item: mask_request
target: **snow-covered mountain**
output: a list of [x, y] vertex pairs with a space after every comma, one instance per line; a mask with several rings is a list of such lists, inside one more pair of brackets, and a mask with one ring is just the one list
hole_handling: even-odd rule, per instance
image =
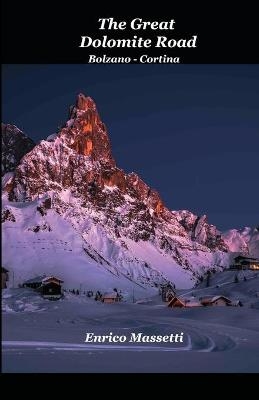
[[22, 157], [32, 149], [36, 145], [33, 141], [14, 125], [6, 124], [1, 123], [2, 141], [2, 177], [6, 173], [14, 170], [19, 163]]
[[246, 227], [242, 229], [236, 230], [238, 229], [232, 229], [224, 233], [223, 236], [224, 240], [227, 244], [231, 252], [241, 253], [244, 255], [249, 255], [253, 257], [259, 258], [259, 226], [255, 228]]
[[179, 287], [185, 288], [192, 287], [208, 268], [220, 269], [229, 265], [229, 252], [228, 245], [214, 226], [208, 223], [206, 216], [196, 216], [188, 211], [170, 211], [164, 204], [158, 193], [147, 185], [136, 173], [127, 174], [117, 166], [112, 154], [110, 143], [106, 128], [99, 116], [95, 104], [91, 98], [80, 94], [77, 98], [76, 105], [70, 108], [69, 119], [65, 125], [56, 135], [52, 135], [43, 140], [24, 156], [12, 175], [5, 175], [3, 190], [3, 260], [7, 269], [16, 269], [17, 281], [41, 272], [59, 274], [67, 286], [83, 284], [93, 288], [109, 287], [115, 284], [119, 286], [137, 284], [144, 288], [157, 286], [161, 281], [171, 280]]

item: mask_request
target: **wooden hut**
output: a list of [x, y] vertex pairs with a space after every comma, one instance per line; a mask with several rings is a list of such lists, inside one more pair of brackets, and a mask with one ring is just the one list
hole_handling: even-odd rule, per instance
[[200, 301], [203, 306], [230, 306], [232, 305], [232, 301], [228, 298], [222, 295], [219, 295], [215, 296], [208, 296], [200, 298]]
[[110, 292], [112, 293], [106, 293], [102, 295], [101, 300], [104, 303], [112, 303], [119, 302], [121, 301], [121, 297], [119, 293], [115, 292]]
[[192, 307], [199, 307], [203, 305], [201, 303], [198, 299], [194, 298], [188, 298], [178, 297], [176, 296], [169, 302], [168, 307], [173, 308], [177, 307], [175, 308]]
[[234, 258], [234, 265], [232, 265], [231, 269], [246, 270], [259, 270], [259, 260], [256, 258], [245, 256], [238, 256]]
[[38, 290], [40, 291], [43, 297], [52, 300], [60, 299], [62, 296], [62, 285], [63, 281], [53, 276], [47, 276], [49, 277], [45, 277], [42, 281], [42, 284]]
[[29, 280], [25, 281], [22, 286], [28, 288], [30, 288], [36, 290], [41, 293], [41, 294], [44, 298], [53, 299], [53, 300], [61, 298], [62, 294], [62, 285], [63, 281], [56, 277], [52, 276], [47, 276], [43, 275], [45, 276], [39, 276]]

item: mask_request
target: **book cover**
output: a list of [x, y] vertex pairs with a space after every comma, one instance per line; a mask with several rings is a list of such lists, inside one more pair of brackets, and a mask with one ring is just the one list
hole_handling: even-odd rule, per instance
[[259, 317], [258, 127], [259, 73], [251, 11], [248, 24], [229, 13], [184, 12], [172, 9], [161, 16], [138, 11], [131, 16], [101, 9], [91, 13], [78, 2], [73, 12], [66, 7], [50, 10], [42, 6], [28, 10], [24, 4], [19, 5], [13, 20], [10, 5], [3, 5], [2, 127], [2, 372], [7, 373], [236, 373], [258, 373]]

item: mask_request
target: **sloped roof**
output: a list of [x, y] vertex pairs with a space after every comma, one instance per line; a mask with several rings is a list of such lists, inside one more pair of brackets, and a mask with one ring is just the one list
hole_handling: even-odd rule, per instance
[[1, 271], [2, 273], [6, 273], [9, 272], [6, 268], [2, 267], [0, 268], [2, 268]]
[[102, 296], [102, 298], [117, 298], [118, 294], [119, 293], [113, 292], [109, 293], [104, 293]]
[[44, 277], [42, 280], [42, 282], [46, 283], [48, 281], [52, 279], [55, 280], [60, 281], [58, 282], [62, 283], [64, 282], [60, 279], [54, 276], [46, 276], [48, 277]]
[[50, 280], [52, 280], [50, 279], [56, 280], [62, 283], [64, 282], [58, 278], [53, 276], [48, 276], [44, 275], [42, 276], [38, 276], [34, 278], [28, 280], [23, 283], [24, 284], [41, 283], [46, 283]]
[[208, 296], [200, 298], [201, 303], [204, 304], [213, 303], [219, 299], [221, 298], [225, 300], [227, 303], [231, 303], [231, 300], [225, 296], [223, 295], [218, 295], [214, 296]]
[[240, 256], [240, 255], [236, 257], [235, 256], [234, 260], [240, 259], [247, 260], [258, 261], [258, 259], [253, 257], [245, 256]]
[[22, 283], [25, 284], [38, 283], [42, 283], [42, 282], [45, 277], [46, 276], [37, 276], [37, 277], [30, 279]]
[[185, 299], [176, 296], [172, 298], [168, 304], [168, 307], [172, 306], [176, 301], [179, 301], [184, 307], [185, 305]]
[[221, 298], [222, 298], [228, 302], [231, 302], [231, 300], [225, 296], [221, 295], [216, 295], [218, 296], [214, 296], [212, 299], [212, 302], [214, 302]]

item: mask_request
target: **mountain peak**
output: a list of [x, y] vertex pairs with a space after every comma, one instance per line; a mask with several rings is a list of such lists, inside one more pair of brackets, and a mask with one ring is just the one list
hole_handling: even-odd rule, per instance
[[107, 131], [104, 123], [102, 122], [98, 113], [96, 105], [92, 98], [79, 93], [76, 99], [75, 105], [70, 107], [69, 118], [65, 126], [61, 131], [59, 136], [65, 139], [67, 146], [74, 150], [78, 154], [90, 157], [95, 161], [106, 161], [113, 165], [115, 164], [111, 154], [111, 147]]
[[95, 103], [92, 98], [84, 95], [85, 94], [80, 93], [77, 95], [76, 104], [76, 108], [79, 110], [86, 111], [90, 109], [95, 111], [96, 110], [96, 106]]
[[[7, 242], [16, 243], [16, 229], [9, 229], [11, 224], [20, 223], [20, 237], [27, 237], [31, 253], [26, 253], [26, 264], [29, 259], [34, 260], [36, 242], [42, 240], [40, 268], [45, 268], [46, 247], [52, 249], [53, 243], [58, 243], [59, 247], [55, 247], [55, 267], [64, 271], [68, 253], [63, 252], [68, 250], [74, 258], [69, 260], [69, 270], [75, 262], [75, 277], [78, 266], [82, 267], [87, 285], [90, 268], [84, 268], [87, 264], [98, 266], [98, 276], [93, 271], [96, 286], [101, 268], [109, 271], [109, 275], [105, 275], [105, 280], [111, 275], [117, 279], [121, 276], [142, 285], [157, 286], [163, 278], [163, 273], [181, 287], [191, 285], [201, 277], [209, 267], [218, 268], [228, 265], [228, 248], [214, 226], [209, 225], [205, 217], [196, 216], [189, 212], [171, 212], [164, 204], [158, 192], [151, 188], [135, 173], [127, 174], [117, 166], [112, 156], [111, 147], [107, 130], [98, 113], [96, 105], [92, 99], [81, 93], [77, 96], [75, 104], [70, 110], [69, 121], [49, 140], [43, 140], [39, 143], [21, 159], [12, 176], [4, 185], [6, 208], [3, 215], [3, 221], [6, 225]], [[29, 207], [18, 207], [15, 213], [15, 202], [27, 201]], [[27, 209], [31, 208], [31, 218], [28, 219]], [[67, 242], [62, 242], [68, 228]], [[13, 247], [10, 247], [9, 254], [14, 254]], [[6, 260], [6, 265], [12, 265], [11, 261]], [[71, 241], [70, 249], [66, 246]], [[48, 240], [49, 246], [45, 246]]]

